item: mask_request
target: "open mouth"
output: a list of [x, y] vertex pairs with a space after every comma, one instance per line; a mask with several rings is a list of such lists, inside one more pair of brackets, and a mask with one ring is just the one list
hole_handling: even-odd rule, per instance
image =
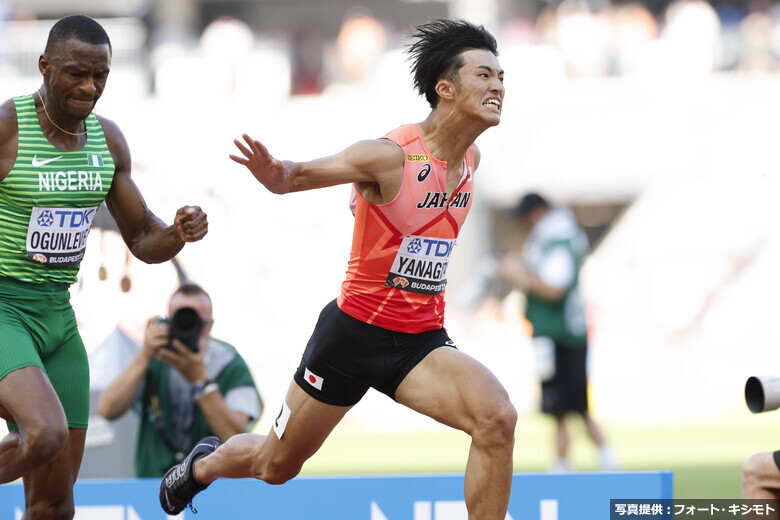
[[500, 100], [493, 98], [491, 98], [484, 102], [483, 105], [486, 106], [494, 108], [500, 111], [501, 105], [501, 104]]

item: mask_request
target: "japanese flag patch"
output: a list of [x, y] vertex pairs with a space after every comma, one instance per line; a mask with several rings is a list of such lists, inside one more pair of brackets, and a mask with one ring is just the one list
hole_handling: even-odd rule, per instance
[[304, 379], [312, 386], [318, 390], [322, 390], [322, 386], [324, 382], [324, 378], [321, 377], [313, 373], [307, 368], [305, 368], [304, 375]]

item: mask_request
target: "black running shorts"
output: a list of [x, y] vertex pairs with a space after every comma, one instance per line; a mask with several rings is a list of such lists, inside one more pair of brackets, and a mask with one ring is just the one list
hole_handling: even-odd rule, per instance
[[456, 347], [444, 328], [413, 334], [392, 331], [360, 321], [341, 311], [333, 299], [322, 311], [294, 377], [300, 387], [317, 400], [331, 405], [350, 406], [359, 402], [368, 389], [372, 387], [394, 399], [397, 388], [411, 370], [429, 353], [437, 348], [445, 346]]

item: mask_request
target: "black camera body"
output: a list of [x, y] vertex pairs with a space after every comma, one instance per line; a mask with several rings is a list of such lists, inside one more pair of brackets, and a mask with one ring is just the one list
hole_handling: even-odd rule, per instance
[[[169, 335], [170, 341], [177, 339], [181, 341], [187, 348], [193, 352], [199, 352], [199, 338], [204, 325], [204, 322], [193, 308], [187, 307], [183, 307], [174, 313], [171, 317], [158, 319], [157, 322], [167, 323], [169, 327]], [[166, 348], [173, 350], [173, 346], [169, 343]]]

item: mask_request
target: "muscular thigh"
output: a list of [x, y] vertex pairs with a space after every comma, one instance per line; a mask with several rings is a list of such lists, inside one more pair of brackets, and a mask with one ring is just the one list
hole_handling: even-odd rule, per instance
[[441, 348], [431, 351], [408, 375], [396, 390], [396, 401], [442, 423], [470, 433], [481, 418], [493, 416], [509, 399], [507, 392], [490, 370], [470, 356], [452, 348]]
[[61, 402], [67, 418], [69, 428], [86, 429], [88, 424], [89, 406], [89, 369], [88, 358], [81, 338], [76, 329], [74, 320], [74, 326], [70, 334], [59, 348], [43, 361], [49, 378]]
[[16, 309], [10, 308], [0, 300], [0, 380], [10, 373], [21, 368], [29, 366], [36, 366], [43, 369], [43, 364], [35, 340], [29, 331], [28, 324]]
[[[0, 279], [0, 382], [13, 372], [29, 367], [36, 367], [42, 370], [54, 389], [67, 415], [69, 426], [75, 428], [86, 428], [89, 402], [89, 366], [83, 343], [79, 335], [74, 314], [69, 302], [69, 297], [66, 286], [45, 284], [38, 288], [35, 284], [23, 284]], [[8, 406], [0, 400], [0, 406], [7, 410]], [[11, 429], [15, 428], [15, 424], [8, 424]]]

